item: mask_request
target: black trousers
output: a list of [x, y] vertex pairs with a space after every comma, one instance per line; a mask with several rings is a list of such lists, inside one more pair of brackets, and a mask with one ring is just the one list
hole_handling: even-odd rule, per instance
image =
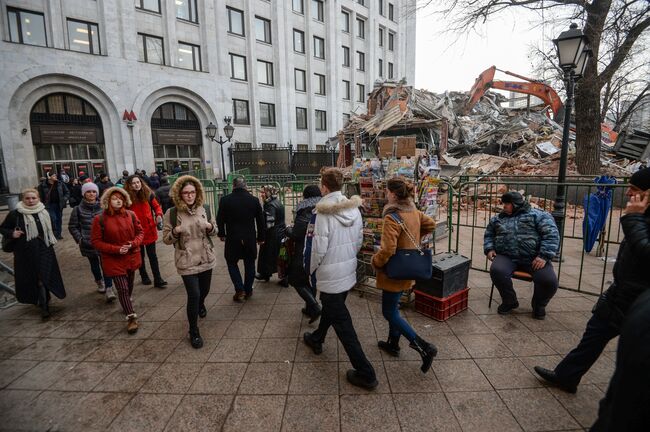
[[319, 328], [311, 335], [315, 341], [323, 342], [325, 338], [330, 326], [334, 328], [337, 336], [344, 348], [354, 369], [363, 377], [373, 381], [376, 377], [375, 370], [367, 359], [356, 334], [350, 314], [345, 304], [348, 291], [342, 293], [334, 294], [321, 293], [320, 296], [322, 307], [322, 314], [320, 318]]
[[585, 331], [577, 347], [567, 354], [561, 362], [556, 366], [555, 371], [558, 378], [564, 382], [577, 385], [583, 376], [597, 360], [610, 340], [619, 335], [620, 329], [614, 326], [608, 321], [597, 316], [597, 315], [593, 315], [587, 323]]
[[209, 292], [211, 283], [212, 269], [200, 273], [189, 275], [183, 275], [182, 277], [187, 293], [187, 314], [190, 330], [198, 329], [198, 314], [200, 305], [203, 305], [206, 298]]
[[513, 262], [509, 257], [502, 255], [497, 255], [493, 261], [490, 270], [490, 274], [492, 281], [499, 292], [504, 304], [514, 304], [517, 300], [516, 292], [513, 287], [512, 278], [514, 270], [525, 271], [531, 274], [533, 278], [534, 288], [532, 303], [536, 306], [540, 306], [545, 307], [556, 292], [558, 288], [558, 280], [550, 260], [541, 270], [533, 271], [530, 265], [523, 265]]
[[140, 251], [142, 262], [141, 266], [139, 269], [139, 271], [141, 278], [145, 279], [148, 277], [146, 268], [145, 259], [145, 250], [149, 261], [154, 279], [154, 283], [162, 280], [159, 268], [156, 251], [156, 243], [154, 242], [147, 245], [140, 246]]

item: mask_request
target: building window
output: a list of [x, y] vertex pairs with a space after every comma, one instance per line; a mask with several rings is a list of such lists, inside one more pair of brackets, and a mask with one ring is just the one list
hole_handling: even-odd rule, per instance
[[135, 3], [136, 8], [153, 12], [160, 13], [161, 9], [160, 4], [160, 0], [136, 0]]
[[388, 77], [389, 79], [393, 79], [394, 77], [394, 68], [393, 63], [389, 62], [388, 63]]
[[384, 0], [378, 0], [379, 10], [379, 14], [382, 16], [384, 16]]
[[258, 83], [272, 86], [274, 85], [273, 68], [273, 63], [260, 60], [257, 61], [258, 69]]
[[75, 51], [83, 52], [93, 54], [100, 54], [100, 44], [97, 24], [69, 19], [67, 21], [68, 31], [69, 49]]
[[303, 129], [303, 130], [308, 128], [307, 117], [307, 108], [300, 107], [296, 107], [296, 128], [299, 129]]
[[244, 17], [243, 11], [236, 9], [228, 7], [227, 9], [228, 13], [229, 28], [228, 32], [236, 35], [245, 36]]
[[365, 71], [365, 53], [358, 51], [357, 52], [357, 70], [361, 71]]
[[241, 142], [236, 142], [235, 145], [235, 150], [252, 150], [252, 145], [251, 143]]
[[345, 127], [349, 122], [351, 117], [350, 114], [346, 113], [344, 113], [343, 115], [342, 113], [343, 123], [343, 127]]
[[388, 6], [388, 10], [389, 18], [391, 21], [395, 21], [394, 12], [394, 5], [391, 3], [389, 3]]
[[7, 8], [8, 14], [10, 37], [11, 41], [23, 44], [43, 46], [47, 46], [47, 40], [45, 28], [44, 14], [11, 8]]
[[314, 57], [322, 59], [326, 58], [325, 57], [325, 40], [322, 38], [315, 36], [313, 37], [314, 43]]
[[341, 11], [341, 27], [343, 32], [348, 33], [350, 32], [350, 16], [349, 12], [343, 11]]
[[275, 143], [262, 143], [262, 149], [265, 150], [277, 150], [277, 144]]
[[180, 42], [179, 41], [178, 48], [178, 66], [185, 69], [197, 71], [201, 71], [202, 69], [200, 51], [200, 47], [196, 45]]
[[256, 16], [255, 19], [255, 24], [256, 40], [262, 42], [270, 44], [272, 43], [271, 32], [271, 21], [262, 17]]
[[346, 80], [343, 80], [343, 99], [346, 100], [350, 100], [351, 96], [351, 90], [350, 81]]
[[198, 23], [197, 0], [175, 0], [176, 10], [176, 17], [180, 19], [196, 23]]
[[292, 5], [293, 11], [302, 14], [304, 14], [304, 5], [303, 1], [305, 0], [292, 0]]
[[323, 1], [321, 0], [312, 0], [312, 11], [311, 9], [312, 18], [316, 19], [318, 21], [323, 22], [324, 20], [324, 8]]
[[234, 124], [245, 125], [250, 125], [249, 110], [249, 104], [247, 100], [233, 99], [233, 111], [234, 115], [233, 122]]
[[247, 80], [246, 61], [246, 57], [230, 53], [231, 67], [231, 78], [239, 80], [245, 81]]
[[260, 102], [260, 114], [261, 126], [276, 127], [275, 112], [275, 105], [273, 104]]
[[364, 39], [365, 37], [365, 20], [358, 18], [356, 19], [357, 23], [357, 37]]
[[357, 101], [360, 102], [365, 102], [365, 86], [362, 84], [357, 84], [357, 93], [358, 93], [357, 97]]
[[320, 110], [315, 110], [315, 130], [320, 131], [326, 131], [327, 129], [327, 124], [326, 111]]
[[384, 28], [380, 27], [379, 28], [378, 36], [379, 42], [379, 46], [382, 47], [384, 46]]
[[325, 75], [315, 73], [314, 76], [314, 88], [315, 94], [320, 95], [326, 95], [326, 86]]
[[315, 146], [315, 150], [319, 152], [323, 152], [327, 151], [326, 147], [327, 146], [322, 144], [318, 144], [316, 145]]
[[303, 53], [304, 55], [305, 51], [304, 36], [304, 32], [296, 29], [295, 28], [293, 32], [294, 36], [293, 40], [294, 50], [296, 52]]
[[357, 3], [363, 6], [365, 6], [365, 0], [356, 0]]
[[383, 77], [384, 76], [383, 71], [383, 61], [382, 59], [378, 59], [378, 71], [379, 77]]
[[297, 151], [302, 152], [308, 152], [309, 150], [309, 145], [307, 144], [297, 144]]
[[343, 52], [343, 61], [342, 65], [346, 67], [349, 67], [350, 65], [350, 51], [349, 47], [345, 46], [342, 46]]
[[163, 38], [148, 35], [140, 33], [138, 33], [138, 38], [139, 60], [148, 63], [164, 65], [164, 48]]
[[388, 49], [389, 51], [393, 51], [394, 49], [394, 37], [395, 37], [394, 33], [390, 32], [388, 34]]
[[294, 69], [295, 86], [295, 90], [298, 91], [305, 92], [306, 90], [306, 73], [304, 70], [298, 69]]

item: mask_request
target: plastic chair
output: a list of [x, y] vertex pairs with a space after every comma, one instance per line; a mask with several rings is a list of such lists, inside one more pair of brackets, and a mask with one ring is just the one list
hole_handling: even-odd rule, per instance
[[[532, 274], [522, 271], [515, 271], [512, 276], [513, 279], [529, 282], [533, 282], [533, 278]], [[491, 288], [489, 300], [489, 306], [487, 307], [491, 308], [491, 306], [493, 298], [494, 286], [495, 288], [494, 283], [492, 283]]]

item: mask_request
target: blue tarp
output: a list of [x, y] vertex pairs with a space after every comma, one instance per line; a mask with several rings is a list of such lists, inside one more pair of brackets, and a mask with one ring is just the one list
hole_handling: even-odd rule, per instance
[[612, 188], [606, 185], [616, 184], [616, 178], [608, 176], [595, 177], [594, 182], [599, 185], [596, 192], [590, 193], [584, 197], [583, 204], [585, 211], [585, 217], [583, 223], [583, 239], [585, 252], [590, 253], [600, 233], [604, 228], [610, 208], [612, 204]]

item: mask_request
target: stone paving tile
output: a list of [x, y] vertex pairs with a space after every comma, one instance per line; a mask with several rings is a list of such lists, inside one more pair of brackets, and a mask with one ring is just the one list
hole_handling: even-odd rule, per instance
[[297, 362], [293, 366], [289, 389], [289, 394], [305, 395], [312, 394], [318, 394], [323, 395], [327, 394], [338, 395], [339, 391], [338, 382], [338, 363], [334, 362], [311, 362], [307, 363]]
[[512, 389], [521, 388], [540, 387], [543, 385], [520, 360], [516, 358], [502, 358], [498, 359], [475, 359], [476, 363], [495, 389]]
[[229, 411], [233, 401], [233, 396], [215, 395], [185, 395], [171, 418], [167, 424], [165, 431], [172, 432], [209, 432], [221, 430]]
[[260, 339], [257, 344], [251, 360], [253, 362], [278, 362], [293, 361], [295, 354], [297, 342], [295, 338], [279, 338], [275, 339]]
[[497, 337], [517, 356], [527, 356], [548, 355], [555, 354], [555, 351], [533, 333], [529, 331], [524, 332], [508, 333], [497, 334]]
[[391, 395], [387, 394], [366, 394], [364, 395], [344, 395], [340, 397], [341, 423], [341, 430], [346, 432], [363, 431], [401, 431], [397, 417], [397, 413]]
[[297, 340], [295, 359], [296, 362], [303, 362], [307, 361], [312, 362], [328, 362], [332, 361], [337, 362], [339, 357], [338, 355], [339, 345], [338, 341], [334, 339], [331, 335], [328, 335], [324, 344], [323, 345], [323, 352], [318, 355], [314, 354], [313, 350], [305, 344], [302, 335]]
[[133, 334], [128, 334], [126, 330], [126, 321], [122, 315], [119, 323], [114, 323], [117, 327], [121, 329], [114, 337], [120, 339], [146, 339], [150, 338], [153, 333], [162, 325], [162, 321], [156, 321], [138, 320], [139, 326], [137, 333]]
[[266, 323], [261, 338], [286, 338], [290, 337], [297, 338], [300, 334], [300, 322], [293, 320], [289, 320], [269, 319]]
[[176, 347], [167, 358], [165, 362], [186, 363], [203, 363], [207, 361], [215, 350], [219, 341], [218, 339], [209, 339], [204, 336], [203, 339], [203, 347], [199, 349], [192, 348], [189, 338], [184, 338]]
[[85, 359], [87, 361], [121, 362], [140, 344], [142, 343], [142, 340], [132, 339], [134, 340], [120, 340], [116, 339], [114, 340], [109, 340], [104, 342], [91, 352]]
[[461, 432], [460, 426], [447, 399], [443, 393], [420, 394], [400, 394], [393, 397], [400, 425], [403, 431], [416, 432]]
[[246, 371], [238, 391], [239, 394], [286, 394], [288, 390], [292, 367], [292, 363], [250, 363]]
[[244, 396], [240, 395], [235, 397], [232, 407], [227, 417], [222, 430], [225, 432], [237, 432], [241, 431], [252, 432], [260, 432], [281, 431], [282, 419], [286, 401], [286, 396], [282, 395], [270, 395]]
[[32, 401], [21, 421], [19, 425], [27, 430], [38, 430], [51, 431], [62, 430], [68, 418], [78, 407], [85, 394], [78, 392], [45, 391]]
[[7, 429], [14, 428], [14, 430], [18, 429], [21, 424], [25, 424], [25, 419], [29, 414], [33, 402], [41, 392], [34, 390], [17, 390], [5, 389], [0, 391], [0, 429]]
[[495, 391], [484, 391], [480, 392], [459, 392], [445, 393], [458, 422], [464, 432], [482, 432], [489, 431], [510, 432], [523, 431], [517, 422]]
[[478, 367], [473, 360], [434, 360], [432, 368], [444, 392], [492, 390], [492, 387], [489, 382]]
[[172, 352], [180, 342], [179, 340], [156, 340], [150, 339], [144, 341], [136, 347], [128, 356], [124, 361], [135, 362], [163, 362]]
[[35, 338], [13, 337], [9, 337], [1, 340], [0, 343], [0, 358], [7, 359], [13, 357], [17, 354], [22, 351], [29, 346], [35, 343], [39, 339]]
[[247, 368], [247, 363], [205, 363], [194, 380], [188, 392], [188, 393], [207, 394], [228, 394], [232, 395], [236, 394]]
[[19, 378], [13, 381], [7, 388], [19, 389], [40, 390], [44, 390], [48, 388], [69, 370], [75, 366], [76, 362], [67, 362], [45, 361], [33, 367]]
[[0, 362], [0, 388], [4, 388], [16, 379], [31, 369], [39, 363], [38, 361], [26, 360], [4, 360]]
[[568, 429], [579, 427], [578, 424], [569, 413], [551, 394], [546, 388], [539, 388], [537, 389], [525, 389], [499, 390], [498, 393], [515, 417], [521, 426], [527, 431], [550, 431]]
[[448, 324], [455, 335], [476, 334], [489, 334], [494, 333], [484, 323], [479, 317], [467, 311], [464, 312], [449, 319]]
[[118, 432], [138, 432], [161, 431], [165, 426], [183, 397], [182, 395], [144, 394], [136, 394], [129, 402], [110, 425], [109, 431]]
[[252, 356], [258, 341], [258, 339], [229, 339], [225, 338], [220, 340], [208, 360], [210, 362], [249, 362]]
[[228, 328], [223, 337], [226, 338], [245, 338], [256, 339], [260, 337], [266, 324], [266, 320], [245, 320], [241, 321], [234, 321]]
[[418, 361], [414, 362], [408, 361], [403, 362], [385, 362], [384, 366], [392, 394], [401, 393], [423, 393], [440, 392], [441, 388], [434, 374], [430, 369], [426, 374], [421, 371], [420, 367], [422, 363]]
[[90, 362], [81, 362], [76, 364], [72, 367], [48, 388], [51, 390], [74, 391], [91, 391], [97, 384], [101, 380], [105, 377], [116, 367], [116, 363]]
[[62, 430], [96, 432], [100, 432], [105, 431], [113, 420], [130, 400], [133, 395], [124, 393], [88, 393], [79, 402], [78, 406], [73, 409], [65, 419], [62, 425]]
[[565, 330], [566, 331], [539, 331], [535, 333], [542, 340], [559, 354], [564, 355], [577, 346], [580, 340], [580, 337], [573, 333]]
[[100, 322], [94, 326], [86, 332], [79, 337], [85, 339], [102, 339], [106, 340], [111, 339], [115, 336], [120, 332], [124, 330], [124, 328], [112, 322]]
[[282, 427], [282, 431], [302, 431], [325, 432], [336, 431], [340, 429], [339, 418], [339, 399], [337, 395], [289, 395], [287, 398]]
[[101, 323], [93, 321], [70, 321], [68, 322], [64, 322], [62, 326], [58, 326], [46, 336], [53, 338], [77, 338], [79, 337]]
[[42, 339], [38, 339], [33, 343], [22, 350], [15, 354], [12, 358], [26, 360], [46, 360], [56, 358], [56, 352], [65, 345], [70, 343], [70, 340], [64, 339], [50, 339], [44, 338]]
[[458, 338], [472, 357], [475, 358], [495, 358], [512, 357], [514, 354], [493, 334], [467, 334], [458, 336]]
[[93, 391], [108, 392], [137, 392], [157, 369], [160, 367], [160, 363], [121, 363], [109, 374], [93, 388]]
[[78, 339], [76, 340], [72, 340], [60, 348], [55, 354], [56, 359], [60, 361], [79, 361], [84, 360], [93, 352], [102, 345], [102, 340], [90, 340]]
[[582, 384], [576, 394], [570, 394], [556, 388], [549, 387], [548, 389], [553, 395], [583, 428], [591, 428], [598, 416], [599, 401], [605, 396], [605, 392], [595, 385], [586, 384]]
[[182, 394], [187, 392], [201, 369], [201, 364], [195, 363], [188, 363], [184, 364], [174, 363], [164, 363], [157, 369], [153, 373], [147, 382], [141, 387], [140, 392], [145, 393], [169, 393]]

